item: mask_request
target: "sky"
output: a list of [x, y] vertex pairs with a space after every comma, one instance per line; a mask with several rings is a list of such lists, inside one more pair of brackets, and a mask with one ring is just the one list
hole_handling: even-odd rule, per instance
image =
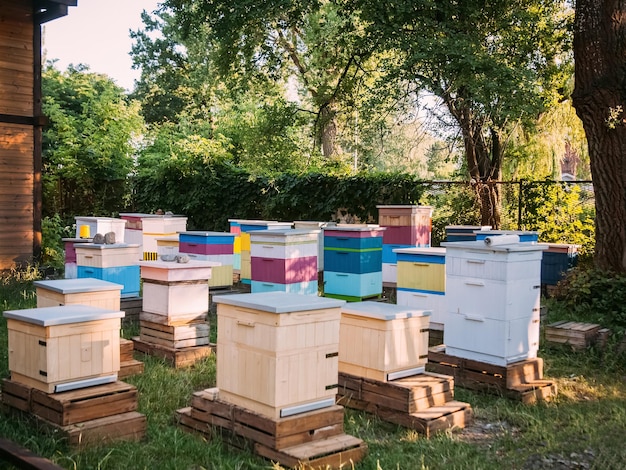
[[44, 23], [42, 31], [43, 52], [46, 60], [58, 59], [56, 69], [65, 70], [69, 64], [88, 64], [91, 71], [108, 75], [120, 86], [131, 92], [134, 80], [139, 78], [139, 70], [132, 70], [132, 61], [129, 54], [132, 44], [128, 31], [143, 28], [140, 16], [143, 10], [151, 12], [157, 8], [159, 0], [78, 0], [76, 7], [69, 7], [69, 15]]

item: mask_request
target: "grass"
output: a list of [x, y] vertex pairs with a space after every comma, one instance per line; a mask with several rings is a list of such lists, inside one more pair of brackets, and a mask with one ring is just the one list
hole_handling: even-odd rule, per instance
[[[591, 349], [576, 353], [565, 347], [542, 348], [539, 354], [545, 361], [545, 376], [557, 382], [559, 394], [553, 402], [529, 406], [502, 397], [474, 392], [456, 387], [455, 398], [472, 404], [476, 420], [475, 424], [463, 430], [448, 431], [427, 439], [413, 431], [378, 419], [366, 413], [345, 409], [345, 432], [367, 442], [369, 450], [365, 459], [353, 467], [357, 469], [388, 470], [439, 469], [543, 469], [547, 468], [622, 469], [626, 458], [623, 440], [626, 433], [626, 358], [616, 353], [616, 345], [613, 341], [605, 351]], [[148, 420], [147, 437], [141, 442], [124, 442], [81, 450], [69, 448], [60, 437], [41, 429], [32, 418], [5, 408], [0, 410], [0, 435], [16, 442], [68, 469], [162, 469], [169, 470], [231, 469], [235, 470], [280, 469], [279, 465], [255, 456], [251, 451], [229, 447], [218, 434], [211, 440], [183, 431], [175, 424], [174, 411], [189, 405], [192, 392], [215, 385], [215, 359], [211, 356], [186, 369], [173, 369], [163, 361], [149, 356], [141, 356], [145, 369], [144, 373], [124, 380], [139, 389], [139, 410]], [[0, 277], [0, 305], [3, 310], [35, 307], [32, 282], [37, 276], [36, 270]], [[3, 317], [0, 321], [0, 378], [9, 377], [6, 321]], [[136, 324], [124, 327], [123, 336], [129, 337], [136, 333]], [[557, 305], [550, 305], [556, 315], [563, 316]]]

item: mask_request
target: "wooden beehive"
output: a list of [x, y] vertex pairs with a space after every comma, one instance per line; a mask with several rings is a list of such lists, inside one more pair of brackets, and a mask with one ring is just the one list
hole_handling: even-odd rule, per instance
[[120, 368], [120, 324], [125, 312], [81, 305], [61, 306], [7, 311], [3, 313], [7, 319], [9, 354], [9, 366], [12, 380], [49, 393], [114, 381]]
[[187, 316], [191, 314], [207, 314], [209, 307], [209, 288], [208, 281], [211, 277], [211, 270], [218, 263], [207, 261], [198, 261], [192, 260], [187, 263], [168, 262], [160, 261], [141, 261], [140, 264], [143, 283], [143, 311], [173, 318], [180, 315]]
[[55, 306], [80, 304], [113, 310], [120, 310], [120, 293], [123, 287], [122, 285], [98, 279], [88, 278], [81, 279], [45, 280], [33, 282], [36, 290], [38, 308]]
[[334, 405], [338, 374], [339, 327], [343, 301], [282, 292], [265, 292], [261, 293], [216, 296], [212, 299], [217, 305], [218, 332], [217, 343], [217, 385], [224, 400], [273, 418], [277, 418]]
[[339, 361], [339, 372], [376, 380], [384, 382], [421, 373], [427, 361], [428, 351], [428, 333], [430, 312], [409, 307], [370, 301], [346, 303], [342, 308], [340, 332]]

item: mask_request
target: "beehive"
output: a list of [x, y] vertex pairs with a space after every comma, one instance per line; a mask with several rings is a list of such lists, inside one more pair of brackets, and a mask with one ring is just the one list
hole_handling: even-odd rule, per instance
[[428, 353], [428, 332], [430, 312], [413, 308], [378, 302], [366, 301], [345, 304], [342, 308], [339, 355], [339, 372], [385, 382], [423, 372]]
[[123, 287], [122, 285], [92, 278], [84, 278], [82, 279], [44, 280], [34, 281], [34, 285], [36, 289], [37, 303], [37, 308], [65, 305], [79, 304], [114, 310], [120, 310], [120, 293]]
[[192, 260], [186, 263], [159, 261], [141, 261], [139, 264], [141, 268], [141, 277], [143, 281], [143, 311], [160, 315], [170, 318], [194, 316], [208, 313], [209, 301], [209, 288], [208, 281], [211, 277], [212, 268], [219, 264], [208, 261], [198, 261]]
[[213, 300], [217, 305], [217, 349], [217, 385], [222, 399], [272, 418], [277, 418], [334, 405], [338, 375], [339, 326], [343, 301], [282, 292], [258, 293], [215, 296]]
[[9, 368], [11, 372], [11, 380], [50, 393], [115, 381], [120, 367], [120, 324], [125, 312], [82, 305], [61, 306], [7, 311], [3, 313], [7, 319], [9, 354]]

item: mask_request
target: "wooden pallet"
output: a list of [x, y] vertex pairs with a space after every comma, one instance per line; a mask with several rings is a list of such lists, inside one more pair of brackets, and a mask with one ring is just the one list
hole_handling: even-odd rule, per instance
[[143, 301], [142, 297], [129, 297], [125, 298], [120, 298], [120, 309], [125, 312], [125, 316], [122, 322], [127, 323], [137, 321], [140, 313], [142, 309]]
[[144, 370], [144, 366], [143, 362], [134, 359], [134, 345], [133, 341], [124, 338], [120, 338], [120, 369], [118, 373], [118, 379], [122, 379], [134, 375], [143, 373]]
[[186, 347], [177, 349], [169, 347], [146, 342], [141, 340], [140, 337], [133, 337], [134, 349], [139, 352], [166, 360], [171, 365], [176, 368], [188, 367], [205, 358], [211, 355], [214, 350], [214, 346], [210, 344], [201, 346]]
[[433, 372], [454, 376], [455, 385], [468, 389], [477, 390], [500, 395], [529, 404], [539, 401], [548, 400], [558, 394], [555, 381], [543, 379], [543, 360], [539, 358], [524, 360], [504, 366], [500, 366], [453, 356], [446, 354], [444, 344], [429, 348], [427, 370]]
[[144, 415], [137, 412], [137, 389], [131, 385], [119, 382], [91, 387], [65, 392], [50, 394], [4, 378], [2, 382], [2, 403], [12, 408], [28, 414], [38, 420], [44, 426], [67, 440], [70, 446], [78, 446], [103, 443], [121, 440], [141, 440], [146, 434], [146, 419]]
[[452, 377], [433, 373], [425, 373], [387, 382], [376, 381], [339, 372], [339, 385], [337, 399], [338, 404], [372, 413], [384, 420], [415, 430], [428, 437], [438, 432], [453, 428], [463, 428], [473, 420], [473, 413], [470, 404], [454, 400], [454, 381]]
[[112, 383], [57, 393], [48, 393], [4, 378], [3, 383], [3, 399], [4, 403], [14, 408], [33, 414], [54, 424], [63, 426], [136, 410], [138, 395], [137, 389], [132, 385], [119, 381]]
[[362, 440], [345, 434], [343, 428], [344, 415], [342, 406], [336, 405], [283, 418], [273, 419], [219, 399], [219, 391], [214, 388], [194, 393], [191, 406], [177, 411], [179, 423], [184, 429], [196, 431], [212, 438], [217, 432], [230, 443], [238, 447], [248, 446], [257, 454], [290, 467], [302, 465], [306, 468], [340, 468], [351, 462], [358, 463], [365, 455], [368, 447]]
[[599, 333], [601, 329], [601, 325], [597, 324], [585, 323], [569, 321], [558, 321], [546, 326], [545, 329], [545, 341], [549, 343], [567, 344], [575, 350], [583, 350], [595, 343], [598, 338]]
[[175, 349], [199, 346], [204, 346], [209, 344], [209, 324], [205, 321], [198, 321], [192, 322], [182, 325], [167, 325], [140, 319], [140, 340], [144, 342], [155, 344]]

